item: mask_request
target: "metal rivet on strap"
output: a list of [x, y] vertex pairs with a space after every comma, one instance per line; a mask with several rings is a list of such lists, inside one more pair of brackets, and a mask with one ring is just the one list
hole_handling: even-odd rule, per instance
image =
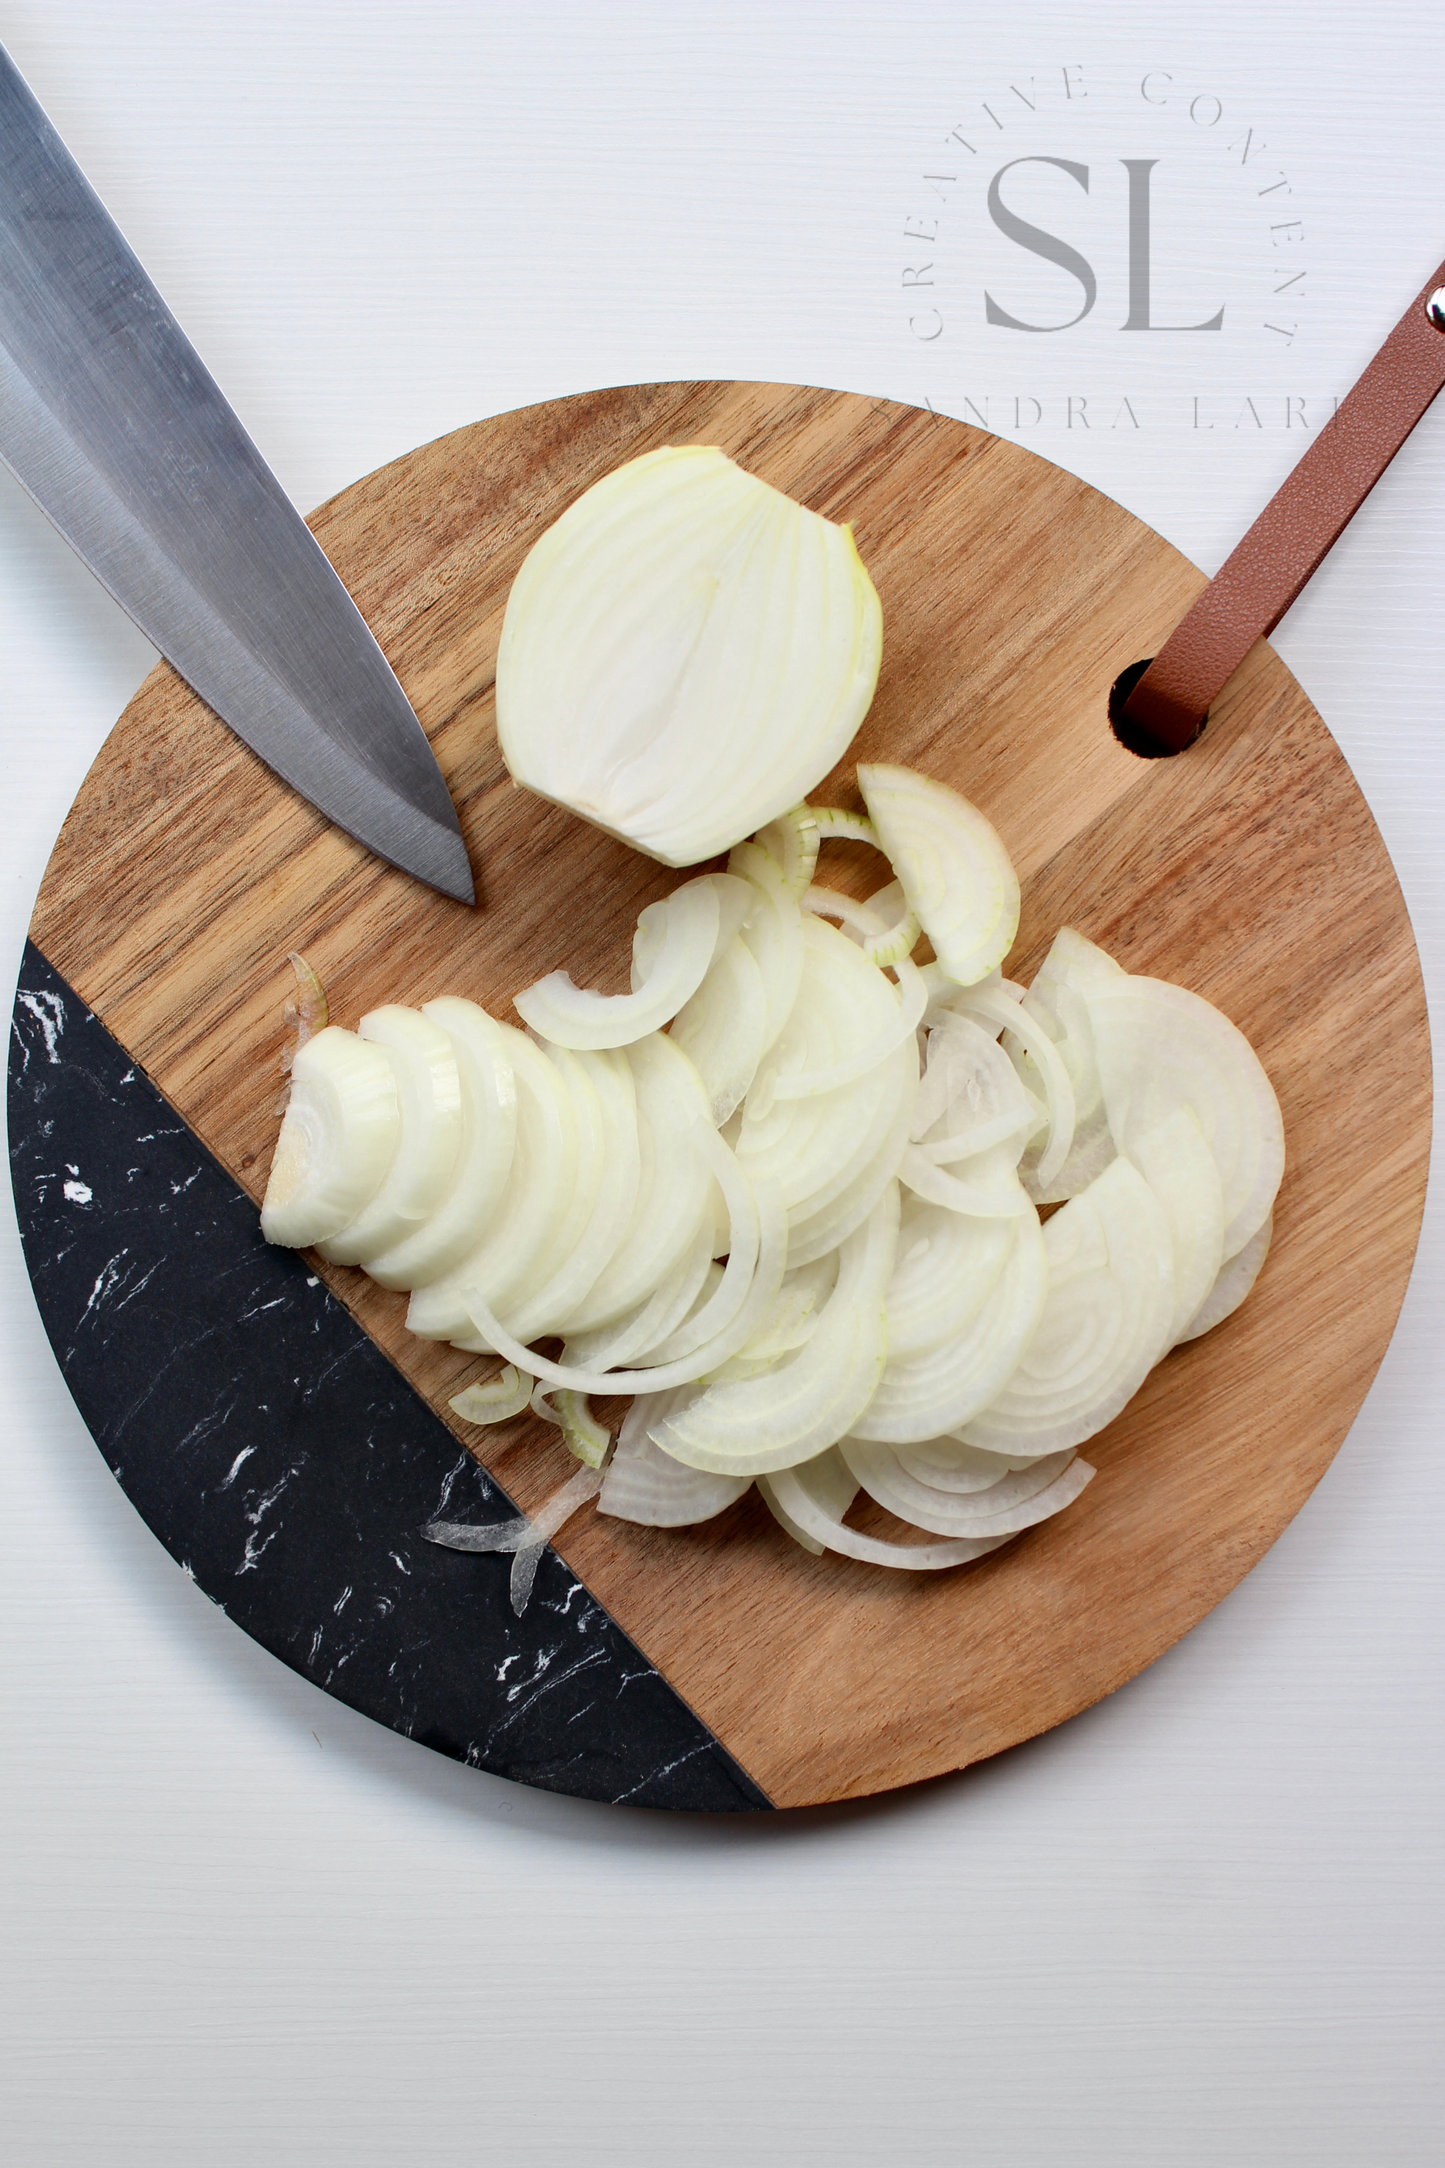
[[1426, 312], [1433, 325], [1439, 330], [1445, 331], [1445, 287], [1440, 287], [1428, 296], [1426, 303]]

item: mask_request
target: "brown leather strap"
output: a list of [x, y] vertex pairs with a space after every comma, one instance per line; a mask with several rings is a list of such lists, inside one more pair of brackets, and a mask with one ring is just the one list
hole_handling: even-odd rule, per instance
[[1151, 663], [1123, 705], [1122, 720], [1175, 751], [1195, 738], [1213, 701], [1257, 639], [1268, 634], [1298, 594], [1445, 383], [1445, 298], [1428, 307], [1445, 283], [1444, 264], [1421, 291], [1333, 416]]

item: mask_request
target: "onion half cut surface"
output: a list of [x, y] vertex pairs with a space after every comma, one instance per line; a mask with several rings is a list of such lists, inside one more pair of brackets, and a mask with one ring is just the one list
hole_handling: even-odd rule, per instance
[[740, 469], [716, 447], [664, 447], [625, 464], [586, 491], [536, 543], [516, 576], [506, 608], [497, 661], [497, 720], [501, 749], [515, 780], [670, 865], [692, 865], [714, 856], [798, 804], [844, 752], [872, 700], [881, 654], [881, 611], [849, 529], [835, 525]]

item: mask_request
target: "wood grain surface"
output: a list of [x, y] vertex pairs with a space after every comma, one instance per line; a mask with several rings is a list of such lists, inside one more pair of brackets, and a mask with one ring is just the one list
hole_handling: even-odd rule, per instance
[[[854, 759], [900, 759], [957, 785], [1003, 833], [1024, 882], [1023, 921], [1008, 973], [1027, 979], [1060, 923], [1073, 923], [1126, 965], [1194, 987], [1244, 1028], [1276, 1083], [1289, 1156], [1271, 1256], [1250, 1301], [1224, 1327], [1168, 1356], [1127, 1410], [1085, 1450], [1100, 1473], [1074, 1507], [967, 1570], [908, 1577], [798, 1550], [752, 1497], [699, 1530], [652, 1531], [585, 1513], [558, 1540], [568, 1562], [779, 1806], [839, 1799], [917, 1780], [986, 1757], [1079, 1711], [1152, 1662], [1240, 1580], [1298, 1509], [1340, 1445], [1389, 1340], [1414, 1253], [1426, 1178], [1431, 1080], [1424, 996], [1407, 913], [1380, 837], [1340, 752], [1299, 686], [1263, 643], [1234, 677], [1199, 744], [1175, 760], [1139, 761], [1110, 736], [1105, 698], [1120, 669], [1157, 649], [1204, 577], [1121, 507], [1015, 445], [891, 402], [789, 387], [721, 383], [641, 386], [550, 403], [461, 430], [355, 484], [311, 521], [413, 699], [452, 790], [478, 879], [477, 912], [447, 902], [367, 854], [282, 786], [164, 665], [153, 673], [108, 738], [57, 841], [31, 926], [35, 941], [257, 1201], [276, 1132], [288, 949], [303, 949], [327, 985], [333, 1020], [353, 1026], [368, 1007], [458, 991], [509, 1017], [513, 992], [561, 963], [581, 982], [622, 988], [637, 909], [682, 879], [511, 785], [495, 740], [492, 677], [506, 591], [529, 544], [582, 489], [625, 458], [666, 443], [711, 442], [817, 510], [851, 520], [884, 604], [884, 664], [876, 701], [845, 764], [814, 796], [855, 806]], [[568, 1468], [554, 1435], [529, 1422], [487, 1435], [455, 1423], [446, 1398], [482, 1365], [404, 1334], [405, 1298], [318, 1263], [360, 1322], [525, 1507], [534, 1507]], [[862, 892], [878, 878], [859, 852], [829, 846], [828, 881]]]

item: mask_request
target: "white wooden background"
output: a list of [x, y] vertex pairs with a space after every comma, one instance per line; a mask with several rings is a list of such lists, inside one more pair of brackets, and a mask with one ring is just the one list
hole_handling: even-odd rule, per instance
[[[31, 1302], [6, 1194], [0, 1261], [0, 1601], [4, 1607], [5, 2129], [16, 2163], [570, 2162], [977, 2163], [996, 2168], [1428, 2163], [1440, 2159], [1441, 1736], [1445, 1208], [1434, 1198], [1401, 1327], [1352, 1437], [1315, 1498], [1252, 1577], [1178, 1649], [1103, 1707], [993, 1765], [875, 1805], [740, 1825], [678, 1820], [548, 1798], [448, 1764], [336, 1706], [244, 1640], [179, 1574], [109, 1479], [60, 1381]], [[1158, 9], [1127, 0], [989, 10], [965, 0], [510, 0], [5, 0], [0, 33], [297, 501], [306, 506], [416, 443], [485, 413], [603, 382], [723, 374], [815, 381], [949, 404], [1007, 366], [976, 312], [931, 347], [909, 337], [900, 306], [901, 229], [948, 128], [1006, 83], [1075, 63], [1100, 97], [1071, 157], [1136, 155], [1119, 103], [1147, 68], [1205, 88], [1270, 138], [1310, 219], [1309, 307], [1287, 361], [1231, 347], [1268, 393], [1343, 391], [1445, 246], [1445, 31], [1433, 0], [1223, 0]], [[1401, 873], [1437, 1014], [1445, 988], [1440, 826], [1445, 803], [1445, 401], [1440, 402], [1278, 636], [1359, 773]], [[6, 776], [0, 950], [8, 985], [50, 843], [96, 746], [150, 663], [149, 651], [6, 478], [0, 485], [0, 756]], [[1299, 452], [1280, 427], [1206, 439], [1167, 418], [1125, 442], [1040, 426], [1037, 448], [1088, 473], [1212, 569]], [[1110, 388], [1102, 305], [1094, 345], [1057, 339], [1028, 364], [1052, 401], [1080, 366]], [[1149, 343], [1148, 388], [1160, 403], [1200, 388], [1198, 347]], [[1220, 273], [1195, 191], [1195, 290]]]

